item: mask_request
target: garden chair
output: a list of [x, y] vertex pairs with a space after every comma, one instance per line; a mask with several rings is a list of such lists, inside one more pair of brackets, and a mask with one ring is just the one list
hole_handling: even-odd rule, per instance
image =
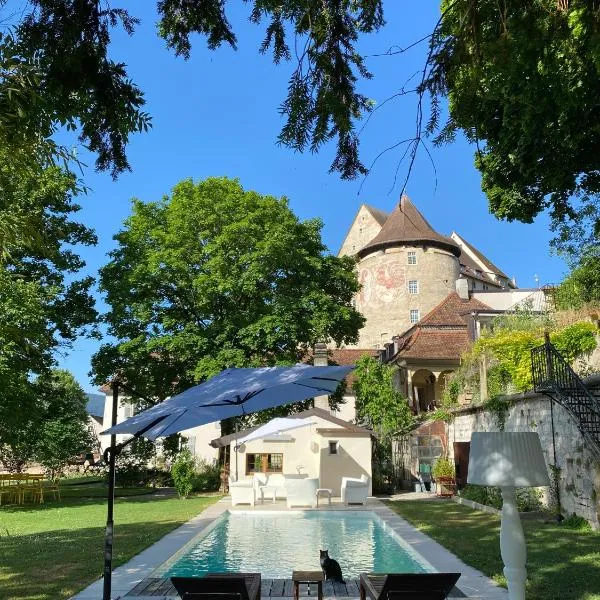
[[349, 504], [366, 504], [369, 491], [369, 486], [370, 478], [363, 474], [360, 478], [344, 477], [342, 478], [341, 491], [341, 500], [346, 506]]
[[171, 582], [182, 599], [187, 600], [260, 600], [261, 586], [261, 573], [214, 573], [201, 577], [172, 577]]
[[249, 504], [254, 507], [256, 498], [256, 492], [253, 480], [251, 479], [235, 481], [229, 476], [229, 492], [231, 497], [232, 505], [233, 506], [240, 504]]
[[445, 600], [460, 577], [460, 573], [401, 573], [379, 574], [370, 573], [360, 575], [360, 600], [381, 600]]

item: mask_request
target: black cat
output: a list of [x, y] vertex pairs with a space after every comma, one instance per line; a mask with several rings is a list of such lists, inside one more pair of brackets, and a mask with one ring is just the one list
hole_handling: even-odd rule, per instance
[[340, 583], [345, 583], [343, 577], [341, 568], [339, 564], [336, 560], [330, 558], [328, 554], [328, 550], [320, 550], [320, 564], [321, 564], [325, 579], [328, 580], [336, 581]]

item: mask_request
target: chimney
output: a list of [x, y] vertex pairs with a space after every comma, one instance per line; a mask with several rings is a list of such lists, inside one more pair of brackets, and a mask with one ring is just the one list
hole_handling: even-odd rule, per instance
[[[313, 366], [328, 366], [328, 360], [327, 347], [325, 343], [316, 343], [314, 349], [314, 353]], [[329, 404], [329, 400], [327, 395], [323, 395], [314, 397], [314, 407], [328, 411], [330, 411]]]
[[469, 300], [468, 280], [464, 278], [460, 278], [456, 280], [456, 291], [460, 299], [465, 300]]

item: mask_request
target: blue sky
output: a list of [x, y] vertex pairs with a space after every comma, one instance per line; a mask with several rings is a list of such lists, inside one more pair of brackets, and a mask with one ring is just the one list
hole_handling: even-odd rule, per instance
[[[401, 165], [395, 187], [394, 178], [400, 153], [391, 151], [378, 160], [367, 179], [347, 182], [327, 171], [335, 153], [332, 144], [317, 154], [301, 154], [276, 146], [276, 139], [283, 123], [277, 109], [284, 98], [293, 63], [274, 66], [269, 56], [257, 54], [264, 30], [248, 22], [249, 4], [232, 1], [228, 13], [240, 41], [237, 53], [229, 48], [208, 51], [202, 38], [196, 37], [190, 61], [175, 57], [156, 34], [155, 2], [130, 3], [130, 10], [143, 20], [132, 39], [121, 33], [113, 36], [112, 57], [127, 63], [129, 75], [144, 91], [154, 127], [147, 133], [134, 136], [128, 150], [132, 171], [113, 181], [108, 174], [94, 173], [92, 156], [80, 155], [90, 165], [83, 177], [91, 192], [81, 199], [80, 219], [96, 230], [100, 241], [96, 247], [81, 249], [87, 263], [86, 272], [95, 275], [114, 246], [112, 238], [130, 212], [130, 199], [136, 197], [149, 202], [164, 196], [179, 180], [191, 177], [198, 180], [211, 176], [237, 177], [245, 188], [288, 198], [292, 209], [301, 219], [319, 217], [324, 221], [323, 238], [330, 250], [336, 253], [361, 203], [368, 203], [387, 211], [394, 209], [406, 171], [406, 165]], [[486, 198], [481, 192], [479, 175], [473, 165], [473, 149], [462, 139], [452, 145], [432, 151], [437, 177], [426, 154], [421, 153], [406, 189], [410, 197], [436, 230], [447, 235], [455, 229], [523, 287], [534, 287], [536, 274], [541, 284], [559, 282], [567, 269], [562, 261], [549, 253], [549, 219], [543, 215], [532, 225], [498, 222], [488, 211]], [[361, 40], [360, 48], [375, 78], [360, 84], [361, 91], [379, 105], [402, 88], [406, 81], [422, 67], [426, 51], [425, 44], [397, 57], [374, 57], [394, 45], [406, 46], [430, 32], [438, 17], [436, 3], [386, 2], [386, 26], [380, 33]], [[389, 102], [375, 113], [361, 135], [362, 158], [368, 166], [384, 148], [415, 134], [415, 99], [411, 95]], [[89, 381], [90, 357], [100, 344], [97, 340], [79, 340], [70, 351], [59, 356], [60, 365], [71, 370], [87, 391], [95, 390]], [[98, 293], [98, 310], [106, 309]]]

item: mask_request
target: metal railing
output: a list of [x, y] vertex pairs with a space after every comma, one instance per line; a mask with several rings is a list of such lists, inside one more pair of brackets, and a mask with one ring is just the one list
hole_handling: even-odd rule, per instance
[[550, 342], [547, 337], [545, 342], [542, 346], [532, 349], [531, 354], [534, 391], [548, 395], [571, 414], [574, 418], [582, 435], [595, 455], [600, 459], [600, 402], [593, 396], [579, 377], [564, 358]]

